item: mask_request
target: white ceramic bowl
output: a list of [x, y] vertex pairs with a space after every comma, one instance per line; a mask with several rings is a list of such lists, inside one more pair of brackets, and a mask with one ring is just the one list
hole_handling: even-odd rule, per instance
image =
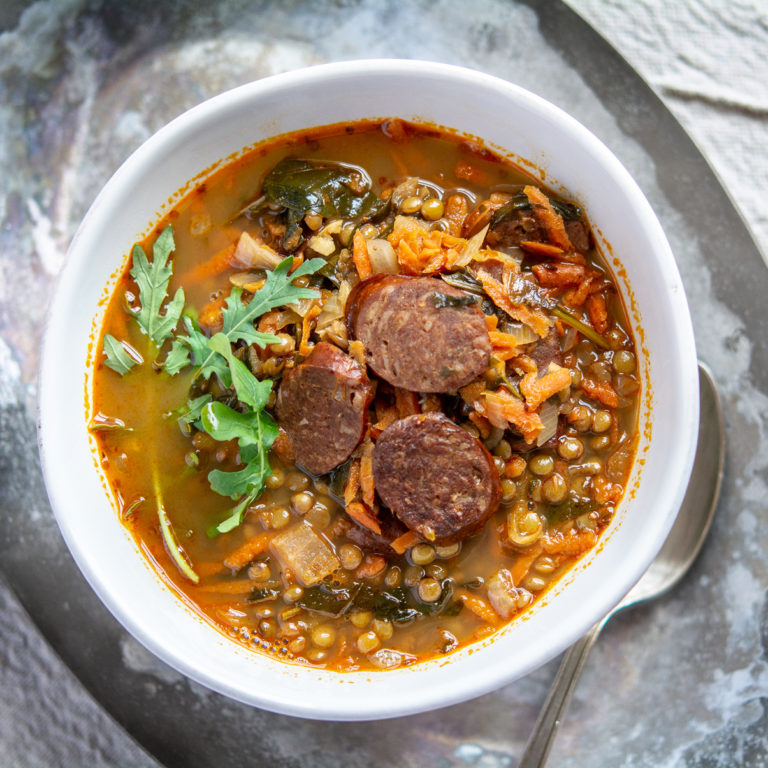
[[[140, 642], [180, 672], [223, 694], [268, 710], [311, 718], [349, 720], [381, 718], [418, 712], [470, 699], [524, 675], [561, 652], [621, 599], [647, 568], [666, 537], [684, 493], [694, 453], [698, 420], [698, 389], [694, 340], [683, 288], [670, 248], [651, 208], [632, 178], [606, 147], [571, 117], [538, 97], [504, 81], [469, 70], [427, 62], [384, 60], [332, 64], [271, 77], [224, 93], [184, 113], [152, 137], [125, 162], [96, 199], [73, 240], [50, 313], [42, 359], [40, 387], [40, 435], [42, 460], [49, 497], [65, 540], [83, 573], [108, 608]], [[582, 203], [620, 287], [636, 334], [642, 393], [640, 447], [626, 497], [597, 547], [529, 612], [493, 637], [444, 658], [393, 671], [336, 673], [294, 666], [239, 647], [203, 621], [164, 585], [142, 556], [111, 505], [89, 441], [84, 394], [88, 388], [86, 362], [103, 307], [105, 288], [124, 261], [129, 247], [157, 220], [167, 201], [191, 179], [229, 155], [268, 137], [317, 125], [389, 116], [430, 122], [476, 136], [512, 159], [521, 158], [540, 170], [544, 183]]]

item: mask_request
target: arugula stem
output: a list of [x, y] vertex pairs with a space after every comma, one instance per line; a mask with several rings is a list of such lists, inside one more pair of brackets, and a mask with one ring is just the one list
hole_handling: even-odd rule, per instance
[[158, 462], [154, 442], [153, 444], [151, 461], [152, 473], [152, 480], [161, 532], [166, 550], [183, 576], [187, 578], [195, 584], [199, 583], [200, 579], [194, 570], [184, 550], [178, 541], [163, 503], [162, 490], [158, 470]]

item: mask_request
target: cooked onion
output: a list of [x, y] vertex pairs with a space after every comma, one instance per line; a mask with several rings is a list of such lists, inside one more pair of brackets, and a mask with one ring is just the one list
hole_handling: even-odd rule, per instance
[[490, 225], [488, 224], [469, 239], [465, 248], [455, 263], [456, 268], [463, 268], [470, 264], [470, 262], [476, 258], [483, 244]]
[[397, 274], [399, 271], [399, 267], [397, 257], [392, 246], [387, 240], [379, 238], [373, 238], [367, 242], [368, 251], [372, 269], [374, 274], [378, 273]]
[[240, 235], [234, 256], [235, 261], [242, 266], [253, 268], [274, 269], [282, 260], [281, 256], [267, 246], [258, 242], [250, 235], [246, 231]]
[[541, 419], [544, 426], [536, 441], [537, 448], [541, 446], [554, 437], [557, 432], [559, 412], [559, 406], [554, 402], [550, 400], [543, 404], [539, 413]]
[[533, 330], [523, 323], [509, 322], [502, 322], [500, 328], [503, 332], [513, 336], [518, 345], [523, 345], [539, 341], [539, 336]]
[[317, 254], [327, 257], [333, 254], [336, 249], [335, 243], [333, 239], [330, 235], [320, 234], [312, 237], [308, 242], [307, 246]]

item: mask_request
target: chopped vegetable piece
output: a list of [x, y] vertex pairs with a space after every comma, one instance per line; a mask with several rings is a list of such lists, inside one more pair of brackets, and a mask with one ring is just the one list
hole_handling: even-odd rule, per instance
[[361, 280], [371, 276], [373, 272], [368, 251], [367, 241], [360, 231], [356, 230], [353, 237], [353, 259], [356, 269]]
[[271, 538], [271, 547], [284, 569], [288, 567], [303, 586], [313, 586], [332, 574], [341, 567], [341, 563], [325, 540], [308, 525], [304, 523], [300, 523]]
[[546, 231], [549, 241], [566, 252], [572, 251], [573, 247], [566, 232], [562, 217], [554, 209], [548, 197], [536, 187], [528, 185], [523, 189], [530, 202], [534, 214]]
[[570, 371], [554, 363], [550, 363], [546, 373], [542, 377], [537, 377], [537, 373], [527, 373], [520, 382], [520, 390], [525, 398], [526, 404], [529, 410], [537, 410], [541, 404], [553, 395], [570, 386], [571, 382]]
[[242, 568], [268, 549], [270, 538], [269, 534], [263, 533], [249, 539], [237, 549], [229, 554], [223, 561], [224, 566], [234, 571], [240, 570]]
[[607, 407], [613, 409], [617, 408], [619, 404], [618, 395], [610, 383], [594, 380], [587, 378], [583, 378], [581, 382], [581, 387], [588, 396], [598, 401]]

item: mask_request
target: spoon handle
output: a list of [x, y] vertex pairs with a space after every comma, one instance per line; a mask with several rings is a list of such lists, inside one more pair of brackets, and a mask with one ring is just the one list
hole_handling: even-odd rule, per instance
[[563, 714], [569, 703], [572, 693], [579, 678], [590, 650], [607, 620], [607, 617], [595, 625], [565, 653], [554, 680], [517, 768], [540, 768], [544, 766]]

